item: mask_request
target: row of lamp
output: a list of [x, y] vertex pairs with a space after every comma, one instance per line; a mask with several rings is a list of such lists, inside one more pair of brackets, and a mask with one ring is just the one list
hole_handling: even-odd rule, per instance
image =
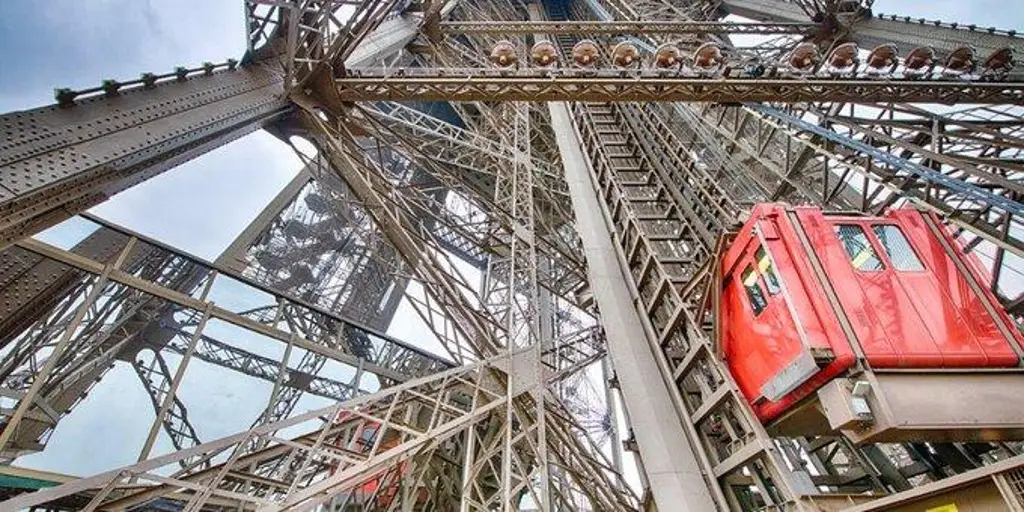
[[[798, 44], [776, 66], [796, 75], [809, 75], [821, 72], [834, 76], [854, 76], [860, 70], [872, 77], [883, 77], [892, 75], [902, 63], [904, 76], [908, 78], [922, 78], [931, 76], [939, 62], [935, 50], [929, 47], [917, 47], [901, 59], [895, 44], [883, 44], [872, 49], [863, 60], [857, 44], [853, 42], [843, 43], [833, 48], [824, 59], [817, 46], [809, 42]], [[997, 49], [984, 60], [979, 59], [976, 50], [969, 46], [960, 46], [949, 53], [943, 63], [941, 75], [946, 76], [1004, 79], [1014, 67], [1013, 50], [1008, 47]], [[701, 45], [686, 59], [677, 44], [662, 44], [655, 50], [650, 62], [651, 67], [656, 69], [682, 71], [685, 63], [689, 61], [691, 71], [703, 76], [713, 76], [725, 69], [728, 63], [720, 45], [711, 41]], [[610, 62], [617, 68], [641, 68], [644, 60], [641, 50], [636, 44], [626, 41], [615, 44], [610, 54]], [[594, 68], [600, 63], [601, 49], [596, 42], [586, 39], [575, 43], [570, 54], [571, 64], [580, 68]], [[558, 65], [559, 55], [556, 46], [551, 41], [538, 41], [531, 49], [529, 56], [531, 65], [542, 68], [549, 68]], [[498, 68], [511, 68], [518, 65], [519, 59], [516, 45], [507, 39], [495, 44], [489, 59]], [[760, 76], [766, 72], [762, 63], [747, 63], [746, 70], [749, 75]]]

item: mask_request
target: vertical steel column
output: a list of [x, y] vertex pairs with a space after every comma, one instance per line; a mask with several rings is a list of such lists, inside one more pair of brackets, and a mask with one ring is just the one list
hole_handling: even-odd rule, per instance
[[611, 382], [613, 375], [610, 358], [606, 356], [601, 359], [601, 365], [602, 387], [610, 421], [610, 432], [611, 456], [615, 468], [620, 474], [623, 473], [623, 463], [622, 442], [619, 430], [619, 416], [616, 408], [615, 399], [615, 394]]
[[675, 414], [664, 410], [664, 404], [672, 404], [672, 398], [660, 374], [651, 346], [632, 301], [626, 278], [618, 262], [611, 231], [603, 218], [599, 195], [591, 180], [589, 166], [573, 127], [568, 105], [564, 103], [549, 103], [551, 122], [561, 156], [576, 218], [577, 229], [583, 244], [587, 262], [587, 273], [607, 338], [607, 349], [618, 378], [623, 398], [629, 411], [639, 450], [655, 502], [661, 510], [715, 510], [715, 504], [695, 454], [684, 431]]
[[243, 274], [251, 265], [246, 258], [246, 253], [256, 242], [274, 219], [281, 215], [282, 211], [296, 199], [312, 178], [308, 169], [304, 166], [297, 174], [248, 225], [216, 259], [214, 263]]

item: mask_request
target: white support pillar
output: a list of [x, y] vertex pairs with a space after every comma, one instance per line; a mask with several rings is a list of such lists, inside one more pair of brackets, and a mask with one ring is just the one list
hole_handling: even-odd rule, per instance
[[574, 129], [568, 103], [549, 103], [552, 127], [561, 156], [576, 219], [576, 228], [582, 242], [587, 262], [587, 276], [600, 312], [600, 319], [607, 338], [607, 351], [616, 372], [654, 500], [660, 511], [712, 511], [716, 508], [696, 455], [673, 408], [671, 394], [662, 378], [650, 343], [644, 330], [623, 270], [618, 261], [611, 230], [602, 212], [599, 193], [592, 179], [589, 163], [581, 148], [582, 144]]

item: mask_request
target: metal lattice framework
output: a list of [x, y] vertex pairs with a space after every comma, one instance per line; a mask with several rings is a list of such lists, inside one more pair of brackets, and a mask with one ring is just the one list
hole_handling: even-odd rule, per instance
[[[907, 204], [939, 213], [963, 245], [988, 265], [989, 285], [1016, 321], [1023, 319], [1021, 193], [1024, 80], [1003, 56], [1024, 49], [1015, 32], [871, 14], [870, 2], [757, 0], [387, 1], [246, 0], [247, 54], [241, 59], [77, 91], [58, 89], [55, 106], [0, 115], [0, 249], [0, 450], [7, 475], [20, 475], [19, 457], [44, 450], [55, 429], [109, 373], [130, 367], [150, 399], [153, 418], [135, 464], [31, 492], [4, 486], [0, 509], [102, 510], [146, 506], [193, 510], [462, 510], [711, 510], [874, 508], [945, 493], [952, 486], [990, 480], [1010, 506], [1021, 507], [1019, 446], [1014, 443], [920, 443], [856, 445], [841, 435], [784, 436], [758, 422], [714, 346], [717, 259], [753, 203], [778, 200], [872, 213]], [[294, 146], [305, 167], [213, 263], [81, 212], [117, 193], [260, 128]], [[246, 430], [218, 439], [206, 438], [180, 390], [197, 363], [269, 385], [270, 394]], [[403, 302], [445, 354], [438, 356], [384, 334]], [[45, 229], [63, 223], [87, 225], [89, 234], [75, 244], [51, 240]], [[863, 54], [891, 44], [904, 52], [881, 65]], [[641, 487], [627, 485], [622, 450], [635, 462]], [[331, 401], [328, 407], [297, 413], [305, 396]], [[918, 66], [907, 51], [931, 47], [930, 62]], [[296, 136], [312, 143], [315, 153], [296, 147]], [[840, 53], [851, 43], [865, 52]]]

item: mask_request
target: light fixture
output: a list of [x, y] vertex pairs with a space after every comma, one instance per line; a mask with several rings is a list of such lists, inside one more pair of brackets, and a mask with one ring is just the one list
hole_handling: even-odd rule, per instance
[[949, 55], [945, 63], [944, 70], [944, 74], [956, 76], [968, 75], [974, 72], [977, 65], [977, 58], [976, 51], [971, 46], [962, 46], [953, 50]]
[[813, 43], [807, 42], [796, 46], [786, 59], [786, 63], [793, 72], [800, 74], [807, 74], [813, 72], [820, 61], [820, 54], [816, 46]]
[[986, 78], [999, 79], [1005, 78], [1013, 68], [1015, 64], [1014, 60], [1013, 49], [1008, 47], [1004, 47], [996, 50], [989, 55], [984, 62], [983, 67], [982, 76]]
[[611, 58], [613, 65], [620, 67], [628, 67], [640, 64], [641, 60], [640, 52], [637, 46], [630, 42], [621, 42], [612, 49]]
[[905, 74], [910, 77], [919, 77], [930, 74], [935, 65], [935, 53], [933, 49], [929, 47], [918, 47], [911, 51], [904, 60]]
[[556, 48], [550, 41], [539, 41], [531, 48], [531, 58], [534, 65], [541, 67], [548, 67], [554, 65], [558, 59], [558, 53]]
[[579, 67], [588, 68], [596, 65], [600, 55], [600, 50], [597, 44], [593, 41], [584, 39], [576, 43], [572, 49], [571, 55], [573, 63]]
[[710, 75], [716, 73], [722, 66], [724, 62], [724, 57], [718, 44], [710, 42], [701, 45], [694, 53], [692, 58], [694, 70], [703, 75]]
[[827, 59], [827, 70], [830, 74], [837, 75], [851, 75], [855, 73], [859, 63], [858, 48], [856, 42], [848, 42], [836, 46], [829, 55]]
[[517, 63], [518, 59], [515, 44], [507, 40], [503, 40], [496, 43], [493, 48], [489, 57], [491, 62], [495, 65], [499, 67], [505, 68], [513, 66]]
[[899, 63], [898, 50], [896, 46], [892, 44], [883, 44], [874, 48], [867, 57], [866, 62], [866, 73], [876, 75], [886, 75], [891, 74], [895, 70]]
[[673, 44], [662, 44], [656, 51], [654, 56], [653, 65], [658, 68], [662, 69], [679, 68], [682, 62], [681, 53], [678, 47]]

